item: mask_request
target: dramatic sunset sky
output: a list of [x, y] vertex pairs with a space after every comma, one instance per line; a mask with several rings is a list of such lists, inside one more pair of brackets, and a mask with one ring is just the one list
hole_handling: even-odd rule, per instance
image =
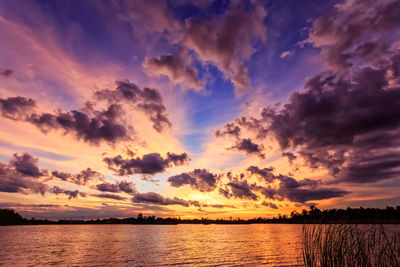
[[154, 0], [132, 1], [117, 0], [81, 1], [56, 0], [52, 1], [0, 0], [0, 208], [13, 208], [25, 217], [53, 219], [127, 217], [139, 214], [188, 218], [271, 217], [316, 205], [321, 209], [353, 207], [382, 207], [400, 205], [400, 0], [349, 0], [343, 1], [299, 0], [269, 1]]

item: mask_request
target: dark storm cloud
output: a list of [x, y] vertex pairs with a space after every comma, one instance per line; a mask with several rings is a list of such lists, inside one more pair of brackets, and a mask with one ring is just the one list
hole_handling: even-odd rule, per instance
[[167, 198], [157, 193], [151, 192], [147, 192], [149, 193], [137, 193], [131, 200], [135, 203], [145, 203], [149, 204], [162, 205], [162, 206], [167, 205], [179, 205], [187, 207], [189, 206], [189, 202], [175, 197], [173, 198]]
[[[400, 114], [400, 53], [395, 46], [400, 40], [397, 29], [400, 25], [399, 13], [400, 5], [397, 1], [346, 1], [336, 6], [333, 12], [315, 21], [309, 40], [315, 45], [322, 48], [322, 55], [327, 64], [341, 70], [337, 72], [327, 71], [316, 75], [308, 80], [303, 91], [292, 93], [289, 100], [283, 107], [275, 106], [266, 107], [262, 110], [260, 119], [248, 118], [244, 120], [256, 122], [253, 132], [257, 133], [259, 140], [271, 136], [277, 140], [285, 156], [291, 161], [300, 156], [312, 168], [324, 168], [329, 170], [333, 182], [369, 183], [398, 177], [400, 173]], [[235, 120], [230, 127], [252, 129], [245, 124], [240, 123], [241, 119]], [[259, 135], [261, 129], [266, 135]]]
[[241, 128], [233, 123], [229, 123], [225, 125], [223, 130], [217, 130], [216, 132], [216, 136], [219, 137], [225, 136], [228, 135], [235, 136], [233, 137], [239, 138], [241, 132]]
[[194, 189], [198, 190], [202, 192], [208, 192], [212, 191], [216, 188], [217, 184], [221, 177], [220, 175], [214, 174], [204, 169], [195, 169], [194, 171], [173, 176], [169, 177], [168, 181], [171, 185], [175, 187], [179, 187], [185, 185], [190, 185]]
[[117, 86], [115, 90], [112, 90], [108, 89], [96, 91], [95, 94], [96, 98], [103, 100], [107, 100], [113, 103], [123, 100], [129, 101], [133, 103], [139, 100], [140, 96], [142, 92], [141, 91], [137, 85], [128, 81], [116, 81]]
[[268, 183], [272, 183], [277, 180], [279, 182], [279, 186], [274, 188], [269, 185], [267, 186], [255, 186], [253, 190], [257, 190], [267, 198], [279, 200], [287, 199], [294, 202], [299, 202], [303, 203], [310, 200], [320, 200], [343, 196], [350, 192], [334, 188], [321, 188], [321, 182], [316, 180], [307, 179], [297, 180], [291, 177], [279, 174], [278, 175], [274, 175], [271, 168], [265, 168], [261, 169], [255, 166], [251, 166], [247, 169], [251, 174], [255, 174], [259, 176]]
[[149, 88], [145, 88], [142, 90], [135, 84], [127, 80], [122, 81], [116, 81], [116, 85], [117, 85], [116, 89], [112, 90], [108, 89], [96, 91], [95, 94], [96, 98], [100, 100], [105, 100], [109, 101], [113, 103], [120, 101], [127, 101], [133, 103], [140, 101], [149, 102], [154, 102], [162, 104], [162, 96], [158, 90]]
[[260, 204], [265, 206], [268, 207], [269, 207], [273, 209], [278, 209], [278, 206], [273, 203], [264, 201]]
[[278, 141], [282, 149], [289, 149], [300, 148], [299, 153], [308, 163], [312, 168], [324, 167], [328, 168], [334, 176], [342, 180], [356, 182], [371, 182], [394, 177], [400, 173], [396, 167], [400, 166], [400, 155], [396, 150], [400, 143], [400, 113], [398, 107], [400, 103], [400, 86], [391, 87], [386, 77], [389, 70], [400, 67], [400, 54], [394, 56], [390, 63], [376, 64], [377, 68], [365, 68], [359, 69], [350, 77], [339, 75], [319, 75], [311, 79], [306, 85], [307, 91], [300, 93], [293, 93], [288, 104], [280, 111], [274, 111], [270, 109], [264, 109], [262, 116], [270, 124], [269, 129]]
[[168, 152], [166, 158], [161, 157], [160, 153], [150, 153], [142, 156], [142, 158], [139, 157], [127, 159], [123, 159], [121, 155], [116, 156], [112, 158], [107, 157], [102, 160], [107, 164], [109, 169], [114, 170], [117, 174], [121, 176], [125, 175], [140, 174], [154, 174], [165, 171], [166, 168], [173, 166], [177, 166], [182, 165], [186, 163], [190, 160], [186, 153], [179, 154], [169, 153]]
[[73, 174], [65, 172], [61, 172], [56, 170], [54, 171], [52, 171], [51, 174], [52, 176], [60, 179], [64, 181], [66, 181], [70, 179], [73, 175]]
[[14, 153], [13, 158], [10, 162], [10, 165], [14, 167], [16, 171], [26, 176], [37, 177], [39, 177], [43, 175], [38, 166], [38, 159], [27, 153], [23, 153], [22, 155], [15, 154]]
[[[239, 1], [230, 2], [226, 11], [210, 18], [192, 17], [187, 19], [183, 22], [176, 19], [165, 3], [161, 1], [149, 1], [133, 4], [128, 1], [120, 1], [116, 6], [122, 17], [131, 23], [136, 35], [147, 40], [163, 38], [180, 49], [195, 54], [195, 58], [199, 60], [204, 64], [210, 63], [218, 67], [227, 79], [231, 79], [237, 93], [243, 93], [251, 87], [247, 69], [244, 64], [254, 52], [257, 41], [266, 42], [266, 30], [264, 24], [266, 12], [262, 6], [253, 2], [245, 4]], [[200, 90], [196, 71], [191, 65], [190, 59], [186, 64], [187, 53], [179, 53], [146, 59], [143, 65], [144, 69], [151, 75], [167, 75], [173, 83], [183, 85], [187, 88], [194, 88]]]
[[84, 170], [77, 174], [73, 174], [64, 172], [61, 172], [56, 170], [51, 172], [52, 177], [55, 177], [61, 179], [61, 180], [70, 182], [79, 185], [85, 185], [89, 183], [87, 182], [99, 180], [101, 181], [105, 178], [98, 172], [89, 168], [88, 168]]
[[45, 133], [51, 130], [61, 129], [66, 133], [74, 134], [78, 140], [82, 139], [86, 142], [96, 145], [103, 141], [111, 143], [115, 143], [122, 140], [129, 140], [128, 131], [125, 125], [119, 122], [119, 117], [123, 114], [123, 110], [121, 106], [116, 104], [111, 104], [106, 110], [93, 112], [92, 116], [82, 111], [74, 110], [67, 112], [59, 112], [55, 114], [49, 113], [45, 113], [39, 114], [33, 113], [28, 120], [29, 122], [38, 127], [41, 131]]
[[266, 32], [263, 21], [266, 14], [264, 8], [260, 5], [255, 5], [241, 6], [241, 2], [231, 2], [228, 10], [223, 15], [207, 20], [199, 18], [190, 18], [185, 21], [184, 30], [184, 36], [181, 45], [196, 52], [200, 60], [204, 62], [210, 62], [216, 65], [224, 74], [228, 78], [230, 78], [235, 87], [236, 93], [242, 93], [250, 88], [250, 81], [248, 76], [246, 67], [243, 65], [243, 61], [249, 58], [254, 53], [253, 41], [257, 38], [262, 41], [266, 41]]
[[192, 205], [196, 207], [201, 207], [202, 206], [200, 202], [198, 201], [187, 200], [189, 201], [187, 202], [191, 205]]
[[317, 187], [318, 182], [310, 179], [305, 179], [297, 181], [291, 177], [281, 175], [277, 176], [280, 181], [280, 186], [276, 194], [293, 202], [298, 202], [303, 203], [312, 200], [317, 200], [328, 199], [336, 197], [341, 197], [349, 193], [348, 191], [332, 188], [321, 188]]
[[88, 196], [87, 195], [86, 193], [81, 192], [78, 190], [69, 190], [63, 189], [57, 186], [53, 186], [53, 187], [49, 189], [49, 192], [57, 195], [59, 194], [63, 194], [67, 195], [69, 199], [76, 198], [79, 196], [84, 197]]
[[[99, 173], [89, 168], [86, 169], [77, 174], [72, 174], [55, 170], [50, 173], [47, 170], [39, 169], [38, 164], [38, 159], [27, 153], [23, 153], [22, 155], [14, 154], [13, 157], [8, 164], [0, 163], [0, 192], [19, 193], [27, 194], [30, 193], [39, 193], [43, 195], [47, 193], [60, 194], [66, 194], [70, 199], [80, 196], [85, 197], [86, 193], [81, 192], [78, 190], [69, 190], [61, 188], [57, 186], [49, 187], [45, 182], [55, 178], [78, 185], [86, 185], [91, 181], [103, 181], [104, 177]], [[123, 192], [132, 193], [133, 185], [124, 181], [119, 183], [120, 191]]]
[[263, 145], [255, 143], [252, 139], [248, 138], [240, 138], [243, 134], [243, 129], [247, 131], [256, 133], [256, 139], [260, 140], [267, 136], [268, 129], [264, 125], [263, 127], [262, 121], [251, 117], [251, 118], [242, 117], [240, 118], [236, 118], [234, 122], [225, 124], [222, 129], [220, 129], [215, 132], [215, 136], [218, 137], [230, 136], [235, 138], [236, 140], [234, 145], [227, 149], [231, 149], [245, 152], [249, 155], [256, 155], [263, 159], [265, 158], [265, 154], [263, 153], [264, 149]]
[[144, 88], [141, 94], [143, 99], [148, 102], [150, 101], [155, 102], [157, 102], [161, 104], [163, 100], [162, 101], [162, 97], [160, 93], [157, 89], [151, 88]]
[[28, 176], [28, 178], [21, 173], [15, 170], [14, 166], [7, 164], [0, 163], [0, 192], [17, 193], [17, 192], [22, 193], [27, 193], [31, 192], [35, 193], [39, 193], [43, 195], [47, 192], [47, 185], [39, 181], [38, 181], [37, 177]]
[[0, 68], [0, 76], [2, 76], [6, 78], [8, 78], [13, 74], [13, 70], [12, 69]]
[[314, 46], [322, 48], [322, 55], [327, 65], [332, 68], [342, 70], [352, 66], [351, 59], [356, 56], [360, 59], [369, 61], [390, 54], [390, 43], [393, 43], [393, 30], [397, 30], [400, 25], [400, 19], [398, 15], [400, 12], [400, 3], [397, 1], [385, 1], [363, 0], [361, 1], [345, 1], [336, 5], [334, 10], [328, 14], [319, 18], [314, 21], [310, 34], [308, 42], [312, 43]]
[[294, 178], [280, 174], [274, 175], [271, 168], [265, 168], [261, 169], [255, 166], [251, 166], [246, 169], [250, 174], [259, 176], [266, 184], [266, 185], [249, 184], [244, 174], [240, 176], [242, 178], [232, 178], [231, 181], [219, 189], [219, 193], [227, 198], [235, 197], [234, 198], [258, 200], [259, 196], [255, 193], [259, 193], [268, 199], [281, 201], [285, 199], [290, 201], [303, 203], [312, 200], [319, 200], [345, 196], [344, 195], [349, 193], [349, 192], [335, 188], [323, 188], [321, 182], [319, 181], [309, 179], [295, 180]]
[[47, 192], [48, 186], [39, 179], [48, 173], [44, 170], [40, 170], [38, 166], [38, 159], [27, 153], [23, 153], [22, 155], [14, 154], [12, 159], [10, 160], [9, 164], [5, 164], [0, 162], [0, 192], [18, 193], [22, 193], [26, 194], [31, 193], [39, 193], [43, 195]]
[[87, 142], [93, 144], [97, 144], [102, 141], [114, 143], [120, 140], [125, 140], [129, 139], [127, 129], [119, 120], [123, 112], [121, 106], [116, 104], [110, 105], [107, 109], [100, 111], [91, 111], [92, 114], [88, 114], [83, 111], [73, 110], [69, 112], [58, 111], [57, 113], [37, 113], [33, 111], [37, 103], [33, 100], [18, 96], [19, 97], [10, 97], [6, 99], [0, 99], [0, 107], [2, 116], [11, 119], [29, 122], [39, 128], [42, 132], [46, 133], [51, 130], [60, 129], [67, 133], [75, 135], [78, 139], [82, 139]]
[[86, 168], [88, 169], [83, 170], [78, 174], [77, 174], [70, 180], [73, 182], [79, 185], [86, 185], [89, 181], [96, 180], [102, 180], [104, 179], [102, 175], [98, 172], [90, 168]]
[[[254, 184], [248, 184], [246, 180], [241, 181], [237, 180], [233, 180], [226, 185], [231, 188], [231, 192], [229, 193], [229, 197], [239, 198], [243, 199], [247, 199], [258, 200], [258, 196], [252, 191], [256, 189], [256, 185]], [[224, 196], [226, 192], [221, 192]]]
[[92, 194], [90, 195], [95, 197], [102, 198], [106, 198], [116, 200], [126, 200], [126, 198], [118, 195], [113, 194], [109, 194], [103, 193], [105, 194]]
[[219, 208], [219, 209], [227, 207], [231, 208], [235, 208], [236, 207], [230, 205], [214, 204], [203, 204], [198, 201], [190, 200], [184, 200], [176, 197], [172, 198], [168, 198], [154, 192], [149, 192], [147, 193], [135, 193], [134, 197], [132, 198], [132, 202], [135, 203], [141, 203], [153, 205], [163, 206], [174, 205], [178, 205], [186, 207], [193, 206], [198, 208], [205, 207]]
[[165, 129], [171, 127], [171, 123], [168, 118], [166, 114], [166, 109], [164, 106], [157, 103], [142, 103], [144, 104], [140, 104], [137, 106], [141, 111], [142, 109], [147, 116], [148, 114], [148, 116], [153, 123], [153, 128], [158, 132], [162, 132], [164, 128]]
[[120, 141], [124, 141], [131, 140], [129, 132], [133, 131], [133, 126], [126, 125], [125, 114], [125, 108], [121, 101], [128, 103], [134, 103], [135, 108], [144, 112], [153, 123], [153, 127], [157, 132], [161, 132], [171, 126], [166, 109], [163, 103], [161, 95], [156, 89], [145, 88], [141, 90], [134, 84], [127, 81], [116, 81], [117, 86], [115, 90], [105, 90], [97, 91], [95, 94], [97, 100], [105, 100], [109, 103], [105, 109], [95, 110], [96, 102], [87, 102], [81, 110], [72, 110], [68, 112], [59, 110], [55, 112], [38, 113], [34, 111], [36, 104], [34, 100], [22, 97], [10, 97], [6, 99], [0, 99], [0, 111], [2, 116], [9, 119], [29, 122], [37, 127], [44, 133], [54, 130], [62, 130], [66, 134], [74, 135], [79, 140], [83, 140], [88, 143], [93, 145], [97, 145], [103, 142], [114, 144]]
[[168, 180], [168, 181], [172, 186], [176, 187], [180, 187], [184, 185], [195, 185], [197, 181], [197, 179], [191, 176], [191, 175], [187, 173], [183, 173], [181, 174], [169, 177]]
[[95, 94], [96, 98], [100, 100], [105, 100], [109, 102], [115, 104], [121, 101], [125, 101], [131, 105], [144, 112], [149, 118], [153, 123], [153, 127], [157, 132], [161, 132], [165, 129], [171, 128], [171, 123], [168, 118], [166, 107], [164, 106], [162, 97], [159, 91], [155, 89], [145, 88], [142, 90], [135, 84], [127, 80], [123, 81], [116, 81], [117, 86], [115, 90], [109, 90], [109, 89], [97, 91]]
[[2, 116], [7, 118], [9, 119], [18, 120], [22, 120], [26, 118], [33, 110], [36, 106], [36, 102], [32, 99], [18, 96], [16, 97], [11, 97], [4, 99], [0, 99], [0, 108]]
[[100, 191], [107, 192], [119, 193], [124, 192], [130, 194], [136, 193], [136, 190], [132, 182], [122, 181], [121, 182], [111, 183], [104, 183], [96, 185], [96, 189]]
[[175, 54], [159, 56], [159, 57], [148, 58], [144, 61], [143, 66], [147, 73], [154, 76], [165, 75], [175, 84], [179, 84], [188, 88], [192, 88], [196, 90], [201, 90], [200, 83], [197, 77], [197, 70], [185, 63], [180, 52]]
[[287, 157], [290, 163], [294, 163], [293, 162], [297, 157], [296, 155], [290, 152], [283, 152], [282, 155], [283, 156]]
[[256, 133], [256, 139], [265, 139], [268, 135], [268, 128], [264, 125], [263, 121], [252, 117], [245, 117], [235, 118], [234, 122], [228, 123], [222, 127], [224, 128], [216, 131], [216, 137], [230, 136], [235, 137], [239, 141], [243, 133], [243, 129], [250, 132]]
[[246, 152], [248, 155], [254, 154], [258, 156], [263, 159], [265, 159], [265, 155], [261, 152], [265, 149], [264, 148], [263, 146], [252, 142], [253, 141], [249, 138], [245, 139], [242, 139], [236, 142], [235, 145], [230, 148], [235, 150], [242, 151]]
[[274, 168], [265, 168], [261, 169], [255, 166], [251, 166], [247, 168], [247, 172], [248, 171], [252, 174], [256, 174], [263, 178], [266, 182], [271, 183], [276, 178], [274, 174], [272, 173], [273, 169]]

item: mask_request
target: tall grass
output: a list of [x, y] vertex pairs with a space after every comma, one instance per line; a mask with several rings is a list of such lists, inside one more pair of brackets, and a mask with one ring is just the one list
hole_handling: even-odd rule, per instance
[[394, 231], [390, 230], [382, 225], [366, 225], [344, 224], [331, 224], [327, 225], [303, 225], [303, 260], [305, 266], [396, 266], [400, 266], [400, 238], [399, 227]]

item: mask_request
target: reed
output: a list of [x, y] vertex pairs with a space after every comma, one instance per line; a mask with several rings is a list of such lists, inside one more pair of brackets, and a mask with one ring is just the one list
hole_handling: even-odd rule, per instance
[[364, 266], [400, 266], [400, 235], [398, 226], [396, 231], [390, 230], [386, 227], [382, 225], [366, 225], [344, 224], [339, 224], [315, 225], [311, 224], [303, 226], [303, 261], [305, 266]]

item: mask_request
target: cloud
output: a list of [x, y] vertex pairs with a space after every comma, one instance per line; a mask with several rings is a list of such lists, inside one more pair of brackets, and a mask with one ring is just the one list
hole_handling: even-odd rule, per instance
[[157, 132], [161, 132], [166, 128], [170, 128], [171, 124], [166, 114], [166, 108], [163, 106], [156, 103], [143, 103], [145, 104], [140, 104], [139, 103], [138, 108], [142, 110], [148, 115], [150, 119], [153, 123], [153, 127]]
[[[260, 193], [268, 199], [282, 201], [286, 199], [290, 201], [303, 203], [312, 200], [317, 200], [328, 199], [336, 197], [342, 197], [350, 192], [335, 188], [323, 188], [320, 181], [308, 179], [296, 180], [291, 177], [279, 174], [280, 175], [274, 175], [271, 168], [265, 168], [261, 169], [255, 166], [251, 166], [246, 169], [251, 175], [246, 177], [248, 178], [252, 175], [258, 175], [267, 185], [260, 185], [255, 183], [249, 184], [244, 173], [238, 178], [231, 178], [231, 181], [219, 189], [219, 193], [228, 199], [232, 197], [243, 199], [258, 200], [259, 196], [255, 193]], [[277, 180], [280, 183], [276, 183]]]
[[48, 188], [46, 184], [45, 184], [40, 181], [38, 181], [36, 177], [29, 176], [29, 177], [24, 176], [23, 174], [15, 170], [14, 166], [0, 163], [0, 192], [17, 193], [17, 192], [22, 193], [26, 193], [30, 192], [37, 193], [44, 195]]
[[[101, 174], [88, 168], [75, 175], [69, 173], [57, 171], [53, 171], [49, 174], [47, 170], [39, 169], [38, 164], [38, 159], [27, 153], [23, 153], [22, 155], [14, 154], [13, 157], [8, 164], [0, 163], [0, 192], [19, 193], [27, 194], [30, 193], [41, 193], [44, 197], [45, 193], [62, 194], [69, 196], [69, 199], [78, 197], [79, 195], [85, 198], [86, 194], [77, 190], [69, 190], [63, 189], [57, 186], [50, 187], [40, 178], [45, 177], [47, 182], [52, 178], [56, 178], [79, 185], [85, 185], [92, 180], [103, 180], [104, 178]], [[126, 182], [121, 182], [121, 188], [128, 192]]]
[[186, 48], [195, 51], [201, 61], [211, 63], [218, 67], [224, 74], [228, 78], [231, 80], [235, 87], [235, 93], [240, 94], [245, 92], [251, 88], [249, 77], [247, 73], [247, 69], [244, 65], [244, 61], [250, 58], [254, 51], [252, 40], [259, 38], [262, 42], [266, 42], [266, 32], [263, 21], [267, 13], [261, 5], [241, 6], [240, 2], [230, 3], [228, 11], [222, 15], [207, 20], [199, 18], [190, 18], [185, 21], [183, 41], [180, 44]]
[[225, 125], [223, 130], [217, 130], [215, 134], [217, 138], [218, 137], [222, 137], [228, 135], [228, 136], [232, 136], [238, 138], [239, 138], [241, 132], [241, 128], [233, 123], [229, 123]]
[[400, 166], [400, 155], [395, 148], [399, 146], [400, 119], [399, 118], [398, 107], [400, 99], [400, 86], [388, 89], [389, 83], [385, 75], [391, 68], [400, 66], [400, 54], [394, 56], [390, 62], [378, 64], [373, 68], [367, 67], [355, 70], [349, 76], [336, 74], [321, 74], [310, 79], [306, 85], [307, 91], [299, 93], [293, 93], [288, 104], [280, 111], [274, 111], [270, 109], [264, 109], [262, 115], [265, 121], [269, 123], [269, 129], [278, 141], [282, 149], [299, 149], [299, 153], [312, 168], [325, 167], [329, 169], [332, 175], [342, 180], [357, 182], [372, 182], [397, 176], [399, 173], [396, 167]]
[[10, 76], [13, 74], [13, 70], [12, 69], [0, 68], [0, 76], [2, 76], [6, 78], [12, 77]]
[[149, 88], [145, 88], [142, 90], [135, 84], [127, 80], [123, 81], [116, 81], [117, 86], [115, 90], [108, 90], [110, 89], [100, 90], [95, 92], [95, 97], [99, 100], [105, 100], [112, 104], [117, 105], [120, 101], [124, 101], [142, 111], [146, 114], [153, 123], [153, 127], [157, 132], [161, 132], [165, 129], [171, 128], [171, 123], [168, 117], [167, 111], [165, 105], [164, 107], [162, 96], [158, 90]]
[[397, 1], [375, 1], [371, 0], [363, 1], [358, 1], [348, 0], [335, 5], [335, 8], [330, 13], [315, 20], [310, 31], [308, 42], [322, 49], [321, 53], [328, 67], [339, 70], [342, 70], [352, 66], [351, 58], [357, 55], [361, 60], [365, 59], [369, 59], [373, 56], [378, 59], [391, 53], [389, 48], [393, 38], [392, 31], [397, 30], [400, 25], [400, 20], [397, 15], [400, 11], [400, 3]]
[[253, 143], [250, 138], [246, 138], [248, 139], [242, 139], [236, 142], [235, 145], [228, 149], [230, 149], [247, 152], [246, 153], [249, 155], [254, 154], [258, 156], [263, 159], [265, 159], [265, 154], [261, 152], [264, 150], [264, 147], [261, 145]]
[[260, 169], [259, 167], [255, 166], [251, 166], [247, 168], [247, 172], [248, 170], [251, 174], [255, 174], [258, 175], [264, 179], [267, 183], [269, 183], [273, 182], [276, 177], [272, 172], [273, 170], [273, 168], [266, 168]]
[[10, 161], [10, 165], [14, 167], [16, 171], [26, 176], [37, 177], [39, 177], [43, 175], [38, 166], [38, 158], [36, 158], [27, 153], [23, 153], [20, 157], [17, 153], [13, 155], [14, 158]]
[[176, 198], [178, 197], [170, 198], [166, 198], [157, 193], [151, 192], [147, 192], [149, 193], [137, 193], [131, 200], [135, 203], [145, 203], [149, 204], [162, 205], [162, 206], [167, 205], [179, 205], [187, 207], [190, 206], [188, 202], [182, 199]]
[[230, 187], [231, 192], [227, 191], [226, 189], [224, 190], [220, 190], [220, 193], [229, 198], [232, 197], [236, 198], [245, 199], [258, 200], [258, 196], [252, 191], [256, 188], [256, 184], [249, 184], [248, 185], [247, 180], [238, 181], [240, 180], [235, 179], [227, 184], [228, 187]]
[[175, 187], [180, 187], [184, 185], [190, 185], [194, 189], [198, 190], [202, 192], [208, 192], [212, 191], [217, 187], [217, 183], [220, 179], [220, 175], [214, 174], [204, 169], [195, 169], [194, 171], [186, 173], [182, 173], [178, 175], [172, 176], [168, 178], [168, 182]]
[[243, 129], [247, 131], [256, 133], [256, 139], [265, 139], [268, 135], [268, 128], [264, 125], [262, 120], [251, 117], [245, 117], [243, 116], [235, 119], [234, 122], [228, 123], [223, 126], [223, 129], [218, 129], [216, 132], [216, 137], [230, 136], [235, 138], [239, 141], [244, 132]]
[[173, 31], [179, 26], [177, 21], [176, 21], [171, 13], [168, 9], [167, 3], [163, 1], [153, 0], [146, 1], [140, 2], [134, 2], [126, 0], [120, 1], [113, 1], [114, 6], [117, 10], [122, 18], [127, 21], [131, 22], [132, 27], [135, 33], [139, 40], [148, 40], [148, 35], [152, 32], [162, 33], [166, 30]]
[[60, 179], [64, 181], [66, 181], [73, 177], [73, 174], [65, 172], [63, 172], [55, 170], [56, 171], [52, 171], [51, 174], [52, 176]]
[[[274, 175], [271, 168], [267, 168], [261, 169], [255, 166], [250, 166], [247, 170], [252, 174], [258, 175], [270, 185], [266, 186], [255, 186], [254, 189], [262, 193], [266, 198], [280, 200], [287, 199], [293, 202], [299, 202], [303, 203], [312, 200], [317, 200], [328, 199], [336, 197], [342, 197], [350, 192], [335, 188], [320, 188], [320, 181], [308, 179], [296, 180], [291, 177], [279, 174], [280, 175]], [[275, 180], [279, 181], [279, 186], [270, 187]]]
[[99, 172], [95, 171], [90, 168], [88, 168], [84, 170], [77, 174], [73, 174], [64, 172], [61, 172], [56, 170], [51, 172], [52, 177], [55, 177], [60, 179], [64, 181], [66, 181], [79, 185], [84, 185], [88, 184], [89, 181], [104, 180], [104, 178]]
[[41, 131], [45, 133], [51, 130], [61, 129], [68, 133], [75, 135], [78, 140], [82, 139], [86, 142], [96, 145], [103, 141], [111, 143], [115, 143], [122, 140], [129, 140], [128, 131], [125, 125], [119, 122], [120, 115], [122, 115], [123, 111], [121, 106], [116, 104], [112, 104], [105, 110], [94, 112], [92, 117], [91, 117], [83, 111], [73, 110], [69, 112], [59, 112], [55, 114], [49, 113], [45, 113], [39, 114], [33, 113], [28, 120], [29, 122], [38, 127]]
[[53, 186], [53, 187], [49, 189], [49, 193], [50, 192], [57, 195], [59, 194], [63, 194], [67, 195], [69, 199], [76, 198], [79, 196], [84, 197], [88, 196], [87, 195], [86, 193], [81, 192], [78, 190], [69, 190], [63, 189], [57, 186]]
[[123, 159], [121, 155], [116, 156], [112, 158], [107, 157], [102, 160], [108, 165], [108, 168], [115, 171], [117, 175], [124, 176], [124, 175], [141, 174], [154, 174], [165, 171], [166, 168], [173, 166], [177, 166], [185, 164], [190, 160], [186, 153], [178, 154], [170, 153], [168, 152], [165, 159], [158, 153], [152, 153], [143, 155], [142, 158], [139, 157], [127, 159]]
[[105, 194], [92, 194], [90, 195], [96, 197], [101, 198], [105, 198], [117, 200], [126, 200], [126, 198], [118, 195], [113, 194], [109, 194], [103, 193]]
[[313, 169], [325, 169], [329, 171], [332, 182], [371, 183], [398, 177], [400, 173], [400, 154], [397, 150], [400, 146], [400, 116], [398, 107], [400, 103], [400, 51], [394, 46], [386, 46], [385, 41], [396, 45], [400, 40], [396, 30], [400, 25], [400, 21], [396, 15], [400, 5], [397, 1], [346, 1], [335, 6], [335, 11], [316, 20], [310, 33], [309, 41], [322, 49], [323, 60], [337, 71], [324, 71], [308, 79], [302, 91], [292, 93], [286, 104], [282, 106], [274, 105], [263, 108], [259, 118], [239, 118], [226, 126], [240, 133], [242, 128], [257, 134], [259, 141], [272, 137], [278, 142], [284, 156], [288, 157], [290, 162], [300, 157]]
[[295, 53], [291, 50], [287, 51], [285, 51], [280, 54], [280, 58], [283, 58], [281, 59], [286, 58], [291, 56]]
[[191, 88], [196, 91], [200, 91], [203, 89], [197, 76], [197, 70], [185, 62], [182, 57], [181, 53], [178, 53], [170, 55], [164, 55], [157, 57], [150, 58], [146, 58], [143, 63], [143, 67], [147, 74], [154, 76], [166, 75], [172, 83], [181, 85], [183, 89]]
[[341, 197], [350, 192], [343, 190], [339, 189], [317, 188], [317, 182], [309, 179], [305, 179], [297, 181], [291, 177], [279, 175], [278, 178], [280, 181], [280, 186], [278, 190], [277, 189], [277, 194], [293, 202], [298, 202], [303, 203], [312, 200], [317, 200], [328, 199], [336, 197]]
[[290, 152], [283, 152], [282, 155], [283, 156], [287, 157], [290, 163], [294, 163], [293, 162], [297, 157], [296, 155]]
[[22, 120], [26, 118], [33, 110], [36, 106], [36, 102], [32, 99], [18, 96], [16, 97], [10, 97], [6, 99], [0, 99], [0, 108], [2, 116], [9, 119], [16, 120]]
[[99, 144], [100, 141], [106, 141], [110, 143], [114, 143], [121, 140], [129, 140], [127, 128], [119, 121], [119, 117], [123, 114], [122, 106], [115, 104], [110, 105], [106, 110], [98, 111], [92, 111], [90, 115], [83, 111], [73, 110], [69, 112], [58, 111], [57, 113], [37, 113], [32, 110], [37, 106], [34, 100], [18, 96], [5, 99], [0, 99], [0, 107], [3, 117], [10, 119], [29, 122], [39, 128], [42, 132], [46, 133], [51, 130], [62, 129], [66, 133], [74, 134], [77, 139], [82, 139], [91, 144]]
[[116, 103], [120, 101], [127, 101], [131, 103], [134, 103], [138, 101], [142, 94], [142, 92], [137, 85], [128, 81], [116, 81], [116, 85], [117, 85], [116, 89], [112, 90], [109, 89], [99, 90], [94, 93], [95, 97], [99, 100], [106, 100], [110, 102], [111, 104]]
[[65, 134], [73, 134], [78, 140], [82, 139], [86, 142], [92, 145], [97, 145], [104, 141], [113, 144], [122, 141], [132, 140], [130, 134], [133, 130], [132, 125], [127, 125], [124, 119], [126, 110], [121, 100], [128, 104], [133, 104], [136, 109], [144, 112], [153, 123], [153, 127], [158, 133], [171, 127], [171, 125], [161, 95], [156, 89], [145, 88], [141, 90], [134, 84], [127, 81], [116, 81], [117, 86], [115, 90], [108, 89], [96, 91], [94, 96], [98, 100], [107, 100], [108, 106], [104, 109], [94, 110], [96, 102], [89, 102], [80, 110], [72, 110], [68, 112], [63, 111], [38, 113], [34, 111], [36, 104], [34, 100], [18, 96], [5, 99], [0, 99], [0, 110], [3, 117], [10, 119], [28, 122], [36, 126], [44, 133], [54, 130], [63, 130]]
[[5, 164], [0, 162], [0, 192], [17, 193], [22, 193], [26, 194], [31, 193], [39, 193], [43, 195], [47, 192], [48, 186], [39, 179], [48, 173], [44, 170], [40, 170], [38, 167], [38, 159], [27, 153], [23, 153], [22, 155], [14, 154], [12, 159], [10, 160], [9, 164]]
[[273, 203], [264, 201], [260, 204], [265, 206], [268, 207], [269, 207], [273, 209], [278, 209], [278, 206]]
[[125, 181], [120, 181], [122, 182], [110, 183], [104, 183], [96, 185], [96, 189], [100, 191], [107, 192], [119, 193], [124, 192], [128, 194], [132, 194], [137, 192], [136, 191], [134, 184], [133, 186], [133, 183]]
[[19, 207], [36, 208], [40, 208], [38, 209], [45, 208], [53, 208], [60, 207], [60, 205], [56, 204], [24, 204], [20, 203], [4, 202], [0, 202], [0, 207], [2, 208]]
[[89, 168], [86, 169], [81, 171], [80, 173], [73, 176], [72, 181], [73, 182], [79, 185], [86, 185], [89, 181], [94, 180], [102, 180], [104, 179], [102, 175], [98, 172]]
[[228, 208], [235, 208], [235, 207], [231, 205], [217, 204], [203, 204], [202, 207], [208, 207], [220, 209], [227, 207]]
[[146, 58], [143, 64], [144, 69], [151, 75], [167, 75], [172, 82], [188, 88], [200, 89], [196, 71], [191, 65], [184, 60], [187, 56], [187, 52], [194, 53], [196, 58], [205, 65], [212, 64], [218, 68], [226, 78], [231, 80], [237, 94], [241, 94], [252, 88], [245, 63], [254, 53], [256, 40], [264, 43], [266, 39], [266, 31], [263, 20], [266, 16], [266, 11], [261, 5], [252, 3], [244, 4], [238, 1], [230, 3], [227, 10], [223, 13], [210, 18], [192, 17], [182, 22], [174, 18], [168, 7], [164, 2], [154, 1], [133, 5], [127, 1], [120, 1], [118, 7], [119, 11], [124, 19], [131, 23], [137, 35], [148, 41], [147, 46], [154, 46], [153, 42], [163, 38], [173, 46], [178, 46], [181, 52], [170, 55], [163, 55], [159, 57]]

